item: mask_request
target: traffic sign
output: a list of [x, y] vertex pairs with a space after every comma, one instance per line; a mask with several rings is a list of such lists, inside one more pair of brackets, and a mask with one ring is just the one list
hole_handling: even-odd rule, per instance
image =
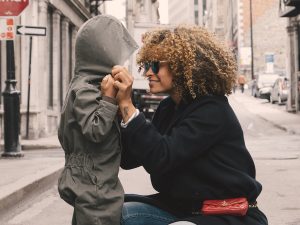
[[15, 35], [14, 26], [14, 18], [0, 18], [0, 40], [13, 40]]
[[22, 35], [39, 36], [46, 36], [46, 27], [29, 26], [18, 25], [16, 29], [16, 34], [18, 35]]
[[0, 0], [0, 16], [6, 16], [4, 17], [13, 16], [19, 16], [24, 9], [29, 5], [29, 0]]

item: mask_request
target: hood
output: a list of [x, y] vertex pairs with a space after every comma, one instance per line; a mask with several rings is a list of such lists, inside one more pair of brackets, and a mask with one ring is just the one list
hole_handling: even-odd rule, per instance
[[138, 45], [120, 21], [114, 17], [109, 15], [101, 15], [91, 18], [82, 25], [77, 34], [75, 48], [76, 61], [75, 64], [75, 76], [86, 74], [87, 75], [105, 75], [111, 73], [111, 70], [114, 65], [123, 65], [124, 63], [129, 57], [138, 47]]

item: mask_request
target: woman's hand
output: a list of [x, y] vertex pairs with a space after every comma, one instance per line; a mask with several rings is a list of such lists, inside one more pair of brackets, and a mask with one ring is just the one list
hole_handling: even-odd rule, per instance
[[113, 67], [112, 72], [112, 77], [114, 78], [115, 82], [114, 81], [114, 86], [118, 91], [116, 97], [118, 103], [120, 108], [123, 120], [126, 123], [130, 117], [134, 114], [136, 110], [133, 104], [131, 99], [132, 91], [133, 77], [128, 71], [125, 67], [117, 65]]
[[115, 82], [111, 75], [107, 75], [102, 79], [101, 86], [101, 90], [102, 96], [106, 96], [112, 98], [116, 98], [117, 93], [117, 89], [114, 86], [114, 82]]

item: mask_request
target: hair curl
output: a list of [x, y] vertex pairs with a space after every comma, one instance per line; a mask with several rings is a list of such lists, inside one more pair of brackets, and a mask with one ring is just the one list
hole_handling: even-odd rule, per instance
[[137, 58], [137, 62], [141, 67], [144, 62], [155, 61], [161, 61], [166, 60], [173, 75], [173, 85], [184, 100], [190, 100], [205, 95], [229, 95], [231, 91], [236, 78], [236, 63], [232, 54], [222, 43], [215, 38], [215, 36], [202, 27], [190, 26], [179, 26], [174, 29], [162, 29], [146, 32], [143, 37], [143, 45], [138, 54]]

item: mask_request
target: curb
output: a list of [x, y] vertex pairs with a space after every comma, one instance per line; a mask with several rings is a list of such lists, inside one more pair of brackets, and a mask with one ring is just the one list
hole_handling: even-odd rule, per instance
[[[50, 149], [56, 149], [61, 148], [61, 146], [56, 144], [50, 145], [52, 144], [22, 144], [21, 142], [21, 149], [24, 150], [33, 150]], [[2, 142], [0, 145], [0, 149], [4, 150], [4, 145]]]
[[293, 134], [298, 134], [298, 132], [294, 131], [296, 130], [290, 129], [277, 123], [275, 123], [272, 121], [268, 119], [267, 119], [264, 117], [260, 115], [256, 114], [258, 117], [267, 122], [271, 124], [275, 127], [289, 133], [290, 134], [295, 135]]
[[[281, 111], [281, 109], [273, 108], [267, 107], [269, 106], [264, 106], [259, 108], [259, 112], [256, 111], [251, 108], [247, 107], [247, 105], [243, 104], [243, 101], [239, 100], [238, 99], [234, 97], [234, 100], [239, 103], [243, 105], [248, 111], [254, 114], [261, 119], [267, 122], [273, 126], [289, 134], [294, 135], [300, 135], [300, 129], [299, 129], [293, 125], [290, 125], [286, 123], [287, 120], [292, 121], [296, 124], [300, 123], [300, 114], [299, 117], [297, 118], [293, 116], [296, 115], [286, 111]], [[275, 112], [275, 114], [279, 115], [278, 113], [285, 115], [286, 119], [277, 121], [268, 117], [267, 118], [267, 114], [271, 111]], [[252, 101], [251, 96], [247, 96], [246, 94], [245, 98], [250, 98], [248, 99]], [[255, 105], [258, 102], [254, 102]]]
[[59, 145], [50, 145], [40, 144], [42, 145], [36, 144], [21, 144], [21, 149], [24, 150], [34, 150], [49, 149], [54, 149], [61, 148], [61, 146]]
[[17, 190], [0, 199], [0, 216], [2, 217], [12, 209], [17, 207], [24, 202], [42, 193], [50, 187], [56, 182], [57, 182], [59, 176], [63, 168], [59, 168], [52, 172], [35, 180], [32, 182], [21, 187]]

